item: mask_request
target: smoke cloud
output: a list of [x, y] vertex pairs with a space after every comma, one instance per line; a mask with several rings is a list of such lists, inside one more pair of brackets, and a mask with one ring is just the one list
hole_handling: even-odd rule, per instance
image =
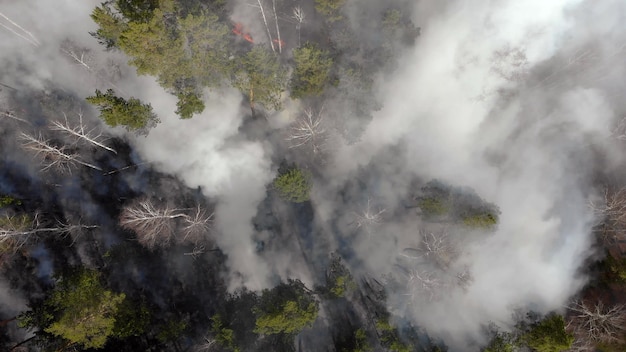
[[[477, 236], [464, 235], [459, 262], [469, 265], [474, 281], [465, 291], [448, 292], [433, 304], [417, 300], [410, 303], [405, 318], [420, 324], [436, 335], [442, 336], [456, 350], [463, 350], [469, 339], [479, 339], [481, 325], [493, 322], [506, 326], [510, 324], [513, 310], [519, 307], [544, 312], [562, 309], [568, 300], [586, 281], [576, 273], [590, 251], [590, 234], [594, 219], [587, 205], [595, 150], [607, 151], [611, 125], [623, 106], [613, 106], [610, 98], [617, 82], [598, 73], [609, 67], [623, 73], [623, 65], [613, 53], [622, 45], [613, 30], [619, 21], [614, 8], [624, 7], [614, 2], [598, 8], [595, 2], [570, 1], [476, 2], [449, 1], [444, 4], [418, 3], [415, 22], [422, 26], [422, 34], [415, 47], [406, 54], [396, 74], [380, 86], [384, 108], [378, 112], [358, 143], [340, 149], [329, 172], [334, 172], [333, 181], [339, 184], [355, 175], [361, 167], [373, 167], [380, 176], [379, 197], [399, 201], [407, 191], [409, 180], [417, 176], [427, 179], [436, 178], [475, 189], [484, 198], [499, 205], [502, 214], [496, 233]], [[411, 221], [403, 229], [389, 224], [357, 254], [371, 273], [381, 275], [391, 271], [397, 253], [418, 240], [418, 225]], [[611, 38], [602, 49], [592, 50], [593, 62], [575, 62], [594, 38]], [[326, 214], [332, 214], [343, 205], [326, 201], [333, 190], [320, 190], [318, 202], [327, 204]], [[404, 152], [380, 162], [380, 154], [393, 145]]]

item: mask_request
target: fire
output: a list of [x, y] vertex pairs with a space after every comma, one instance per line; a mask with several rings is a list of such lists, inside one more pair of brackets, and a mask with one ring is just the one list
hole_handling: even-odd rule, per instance
[[255, 43], [253, 39], [249, 33], [244, 31], [242, 24], [238, 23], [235, 23], [232, 32], [236, 35], [241, 37], [245, 40], [251, 43]]

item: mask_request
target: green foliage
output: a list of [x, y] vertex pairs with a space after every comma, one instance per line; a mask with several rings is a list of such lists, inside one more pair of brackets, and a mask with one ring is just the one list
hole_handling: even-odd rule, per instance
[[178, 97], [176, 114], [180, 116], [183, 119], [187, 119], [192, 117], [196, 113], [201, 113], [205, 107], [204, 103], [197, 94], [193, 93], [189, 93], [185, 94], [179, 94]]
[[380, 340], [382, 345], [386, 347], [390, 350], [396, 352], [411, 352], [412, 350], [409, 346], [403, 343], [400, 339], [399, 334], [396, 328], [391, 325], [387, 319], [381, 319], [376, 320], [376, 327], [380, 335]]
[[318, 311], [318, 303], [300, 281], [291, 281], [287, 284], [282, 284], [270, 290], [264, 290], [260, 299], [259, 305], [254, 310], [256, 317], [256, 326], [253, 332], [265, 335], [280, 334], [296, 334], [306, 327], [312, 326], [317, 317]]
[[179, 320], [170, 320], [164, 325], [160, 327], [159, 331], [156, 336], [158, 340], [164, 343], [178, 340], [186, 329], [187, 328], [187, 324], [186, 320], [181, 319]]
[[218, 16], [205, 12], [201, 12], [196, 15], [191, 14], [179, 21], [179, 29], [181, 37], [185, 39], [185, 49], [187, 53], [185, 60], [189, 61], [190, 77], [196, 78], [201, 86], [219, 86], [223, 78], [231, 76], [233, 69], [233, 65], [230, 59], [231, 44], [229, 27], [225, 24], [219, 21]]
[[113, 334], [116, 338], [123, 339], [133, 336], [139, 336], [146, 332], [150, 325], [151, 319], [151, 313], [147, 306], [144, 302], [135, 302], [129, 299], [125, 299], [120, 306], [117, 314], [113, 331]]
[[1, 208], [14, 205], [18, 206], [22, 204], [20, 200], [10, 196], [6, 195], [0, 195], [0, 208]]
[[118, 126], [125, 126], [128, 131], [142, 131], [160, 122], [154, 113], [150, 104], [142, 104], [140, 100], [132, 97], [127, 100], [123, 98], [115, 96], [114, 91], [110, 88], [106, 93], [96, 90], [96, 95], [87, 97], [86, 100], [100, 109], [100, 116], [108, 125], [113, 127]]
[[552, 313], [548, 315], [543, 319], [530, 325], [528, 331], [523, 334], [520, 338], [520, 341], [537, 352], [559, 352], [567, 350], [571, 347], [574, 339], [573, 335], [569, 333], [565, 330], [565, 323], [564, 318], [560, 315]]
[[417, 203], [421, 210], [424, 217], [429, 220], [446, 218], [448, 220], [456, 223], [460, 223], [467, 227], [481, 229], [494, 229], [498, 222], [500, 211], [494, 204], [488, 203], [481, 198], [471, 189], [453, 187], [435, 180], [426, 184], [421, 190], [421, 194], [417, 199]]
[[321, 14], [325, 16], [326, 20], [330, 23], [332, 23], [342, 19], [343, 17], [340, 12], [341, 8], [342, 8], [346, 1], [347, 0], [315, 0], [315, 9]]
[[119, 37], [118, 46], [130, 57], [129, 64], [135, 66], [139, 75], [152, 75], [158, 77], [160, 83], [166, 87], [172, 87], [176, 79], [181, 76], [186, 77], [188, 65], [183, 61], [184, 45], [183, 39], [172, 29], [167, 26], [166, 15], [161, 9], [156, 9], [151, 20], [147, 22], [130, 22], [127, 28]]
[[291, 84], [291, 96], [294, 98], [301, 98], [307, 96], [316, 96], [322, 93], [324, 88], [330, 81], [330, 73], [333, 65], [333, 61], [330, 57], [327, 51], [321, 49], [316, 45], [312, 43], [307, 43], [301, 47], [293, 50], [295, 69]]
[[333, 286], [330, 290], [334, 295], [338, 297], [342, 297], [348, 292], [355, 290], [357, 286], [351, 276], [346, 275], [344, 276], [338, 276], [335, 281]]
[[335, 297], [343, 297], [347, 294], [357, 289], [358, 287], [347, 267], [343, 264], [340, 256], [332, 252], [326, 279], [327, 281], [327, 287], [329, 287], [329, 292]]
[[480, 351], [484, 352], [514, 352], [516, 349], [513, 339], [512, 335], [507, 333], [496, 333], [494, 337], [492, 338], [487, 346]]
[[96, 271], [84, 269], [67, 278], [61, 280], [52, 295], [45, 304], [56, 313], [55, 321], [43, 330], [48, 333], [61, 337], [86, 348], [99, 348], [104, 346], [108, 338], [114, 334], [114, 327], [119, 308], [125, 298], [124, 293], [116, 294], [105, 289], [100, 282], [100, 274]]
[[451, 211], [451, 205], [449, 199], [433, 197], [425, 197], [418, 200], [418, 205], [421, 210], [423, 215], [428, 218], [436, 217], [445, 215]]
[[127, 25], [125, 21], [110, 7], [109, 2], [105, 2], [100, 6], [95, 8], [91, 14], [91, 18], [99, 27], [96, 32], [89, 33], [96, 38], [100, 44], [105, 46], [108, 50], [117, 46], [118, 41], [122, 33], [125, 29]]
[[309, 173], [298, 168], [292, 168], [286, 172], [277, 176], [273, 182], [273, 186], [284, 200], [296, 203], [300, 203], [309, 200], [310, 196], [311, 182], [311, 177]]
[[611, 254], [607, 254], [606, 258], [601, 262], [600, 266], [603, 271], [603, 278], [606, 283], [618, 283], [622, 284], [626, 283], [626, 258], [614, 258]]
[[229, 349], [235, 352], [239, 352], [240, 350], [237, 346], [235, 342], [235, 337], [234, 330], [225, 327], [222, 322], [221, 316], [218, 313], [211, 318], [212, 322], [211, 330], [214, 335], [216, 340], [221, 346]]
[[263, 46], [256, 46], [243, 57], [238, 60], [238, 66], [237, 71], [233, 80], [233, 85], [248, 97], [251, 107], [254, 108], [254, 104], [258, 103], [269, 109], [279, 110], [281, 107], [281, 98], [282, 94], [285, 90], [287, 81], [286, 71], [281, 65], [276, 55]]
[[475, 228], [483, 228], [487, 229], [495, 227], [497, 225], [498, 221], [497, 215], [493, 213], [486, 213], [482, 214], [469, 215], [462, 218], [462, 222], [466, 227]]

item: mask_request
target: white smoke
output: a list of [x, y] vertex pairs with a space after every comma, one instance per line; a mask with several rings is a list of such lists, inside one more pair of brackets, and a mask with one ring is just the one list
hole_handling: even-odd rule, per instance
[[[144, 87], [144, 94], [159, 113], [161, 123], [151, 130], [148, 136], [133, 139], [134, 146], [147, 161], [153, 162], [157, 169], [177, 175], [190, 187], [200, 186], [207, 197], [218, 200], [216, 212], [217, 244], [228, 256], [230, 287], [235, 288], [244, 285], [253, 290], [268, 287], [270, 271], [265, 263], [255, 252], [255, 245], [251, 237], [254, 232], [251, 221], [256, 213], [258, 204], [266, 196], [266, 186], [273, 177], [270, 146], [258, 141], [250, 141], [238, 133], [245, 115], [241, 107], [241, 96], [235, 89], [208, 93], [204, 112], [188, 120], [182, 120], [174, 114], [176, 98], [165, 93], [155, 84]], [[151, 86], [151, 91], [145, 92]]]
[[[589, 165], [592, 159], [590, 148], [604, 148], [615, 113], [606, 97], [607, 91], [586, 81], [563, 81], [570, 76], [562, 59], [573, 55], [572, 49], [585, 43], [576, 39], [577, 30], [583, 25], [573, 13], [583, 7], [596, 6], [592, 1], [531, 1], [449, 1], [434, 7], [427, 4], [417, 7], [416, 23], [422, 27], [422, 33], [415, 48], [404, 57], [401, 67], [391, 81], [380, 85], [385, 107], [376, 114], [359, 143], [340, 149], [330, 170], [338, 184], [353, 175], [360, 166], [367, 165], [386, 147], [400, 144], [407, 152], [378, 166], [383, 182], [389, 186], [384, 197], [399, 197], [406, 193], [407, 180], [413, 176], [443, 179], [457, 185], [472, 187], [484, 198], [499, 205], [502, 213], [496, 233], [463, 244], [460, 262], [468, 263], [475, 279], [467, 292], [453, 291], [434, 304], [414, 303], [405, 315], [445, 339], [456, 351], [466, 348], [467, 338], [480, 339], [480, 326], [494, 321], [505, 326], [510, 323], [513, 310], [519, 307], [543, 312], [562, 309], [567, 300], [583, 286], [584, 278], [577, 277], [577, 270], [589, 253], [592, 215], [587, 206]], [[383, 232], [360, 252], [360, 257], [376, 275], [388, 272], [395, 256], [403, 246], [416, 240], [417, 228]], [[554, 76], [535, 77], [533, 69], [551, 63], [550, 72], [560, 73]], [[605, 38], [612, 27], [605, 23], [594, 30], [593, 38]], [[598, 18], [615, 18], [608, 13], [599, 14]], [[334, 207], [318, 197], [317, 202]], [[604, 11], [616, 11], [610, 5]], [[324, 197], [333, 191], [325, 190]]]

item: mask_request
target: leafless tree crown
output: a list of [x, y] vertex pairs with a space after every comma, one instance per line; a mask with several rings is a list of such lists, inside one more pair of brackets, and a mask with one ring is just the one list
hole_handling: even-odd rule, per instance
[[58, 171], [70, 173], [78, 164], [97, 170], [101, 171], [103, 170], [99, 167], [81, 160], [78, 154], [69, 150], [64, 146], [57, 146], [52, 144], [50, 140], [43, 138], [41, 134], [37, 137], [25, 133], [21, 133], [20, 138], [23, 142], [22, 144], [23, 148], [32, 152], [41, 158], [44, 164], [42, 171], [53, 169], [57, 169]]
[[[190, 214], [183, 213], [183, 209], [174, 209], [165, 204], [161, 205], [157, 205], [151, 199], [144, 199], [126, 206], [123, 210], [120, 216], [120, 225], [124, 228], [135, 232], [140, 243], [148, 248], [152, 249], [156, 247], [166, 247], [176, 240], [180, 242], [192, 242], [196, 244], [204, 239], [211, 226], [213, 214], [206, 211], [197, 206]], [[182, 222], [181, 236], [176, 238], [179, 221]]]
[[[590, 304], [585, 302], [576, 302], [570, 308], [572, 315], [568, 324], [568, 328], [573, 332], [577, 340], [582, 340], [583, 343], [578, 343], [579, 346], [594, 345], [597, 343], [610, 343], [623, 342], [624, 333], [626, 332], [626, 308], [623, 304], [607, 307], [600, 300], [594, 304]], [[590, 344], [583, 341], [592, 342]]]
[[386, 209], [375, 208], [371, 205], [371, 201], [368, 197], [366, 208], [359, 212], [353, 212], [354, 219], [354, 223], [357, 228], [361, 228], [370, 229], [370, 228], [380, 224], [384, 222], [383, 215], [386, 211]]
[[303, 114], [296, 120], [289, 130], [289, 133], [286, 139], [290, 144], [290, 148], [301, 148], [306, 147], [311, 149], [315, 155], [316, 154], [320, 153], [327, 142], [328, 136], [326, 128], [324, 126], [322, 116], [323, 106], [319, 113], [314, 114], [311, 108], [305, 110]]
[[83, 142], [108, 151], [117, 154], [115, 150], [109, 147], [104, 144], [105, 139], [103, 136], [102, 132], [98, 132], [97, 128], [89, 128], [83, 120], [83, 116], [82, 112], [77, 113], [78, 120], [73, 126], [68, 120], [67, 114], [63, 113], [64, 118], [63, 121], [53, 121], [51, 129], [57, 131], [59, 131], [73, 138], [78, 142]]

